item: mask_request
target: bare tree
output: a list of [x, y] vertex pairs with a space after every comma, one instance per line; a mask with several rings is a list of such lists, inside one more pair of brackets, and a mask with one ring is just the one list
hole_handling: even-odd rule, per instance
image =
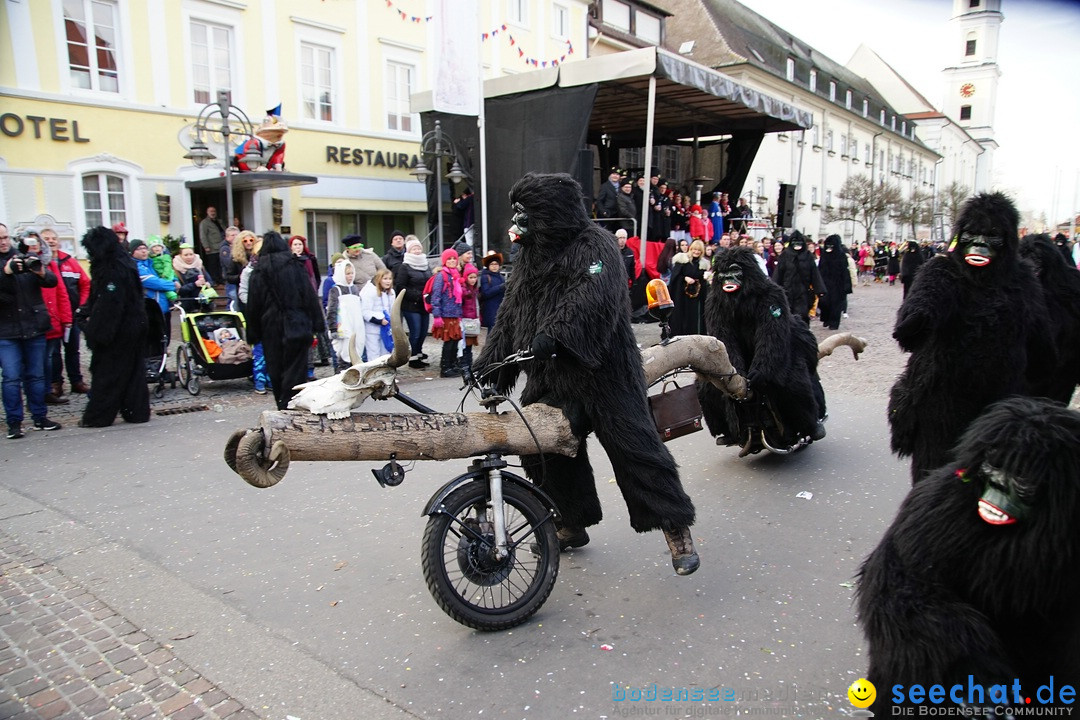
[[915, 188], [909, 197], [900, 201], [892, 208], [892, 216], [899, 224], [910, 227], [912, 231], [912, 238], [917, 238], [917, 226], [930, 224], [932, 217], [933, 196], [928, 192]]
[[957, 181], [954, 181], [942, 189], [939, 196], [939, 205], [944, 218], [950, 229], [954, 225], [960, 208], [964, 202], [970, 195], [970, 189], [966, 186]]
[[852, 221], [865, 227], [867, 239], [871, 240], [873, 227], [877, 220], [899, 204], [901, 195], [899, 187], [891, 183], [875, 183], [870, 176], [859, 175], [849, 177], [838, 192], [839, 204], [835, 210], [826, 209], [822, 217], [823, 222]]

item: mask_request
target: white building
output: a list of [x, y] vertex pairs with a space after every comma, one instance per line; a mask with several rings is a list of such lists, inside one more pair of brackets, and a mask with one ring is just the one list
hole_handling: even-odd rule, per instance
[[[812, 236], [839, 233], [847, 243], [860, 242], [866, 235], [864, 228], [852, 222], [825, 222], [826, 211], [839, 205], [838, 195], [847, 177], [870, 174], [878, 181], [898, 184], [905, 198], [917, 190], [930, 194], [935, 188], [935, 166], [941, 157], [916, 135], [916, 123], [897, 110], [871, 82], [812, 48], [789, 31], [779, 27], [735, 0], [670, 0], [663, 5], [674, 14], [667, 22], [667, 35], [671, 46], [694, 40], [692, 59], [726, 73], [739, 82], [784, 99], [814, 114], [814, 128], [802, 134], [766, 135], [741, 195], [752, 197], [757, 216], [775, 214], [779, 184], [798, 185], [795, 227]], [[882, 217], [872, 233], [876, 240], [898, 240], [911, 236], [911, 230]], [[929, 235], [929, 228], [922, 228], [919, 235]]]

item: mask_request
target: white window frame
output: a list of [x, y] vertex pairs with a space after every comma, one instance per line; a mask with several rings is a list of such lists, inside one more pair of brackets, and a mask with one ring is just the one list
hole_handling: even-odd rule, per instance
[[[428, 82], [426, 75], [426, 61], [422, 48], [397, 42], [386, 38], [380, 38], [381, 53], [380, 73], [373, 73], [371, 91], [372, 98], [379, 98], [378, 104], [372, 103], [373, 108], [380, 108], [371, 115], [376, 123], [373, 129], [386, 134], [391, 137], [412, 139], [421, 137], [422, 133], [419, 113], [410, 113], [412, 130], [390, 130], [388, 121], [389, 109], [387, 91], [387, 79], [389, 71], [389, 63], [408, 66], [413, 70], [411, 93], [417, 92], [417, 88], [426, 87]], [[405, 102], [407, 108], [410, 98], [406, 97]]]
[[852, 108], [852, 92], [850, 89], [846, 91], [845, 100], [846, 109], [851, 110]]
[[818, 205], [818, 186], [812, 186], [811, 191], [811, 205]]
[[879, 120], [880, 125], [883, 126], [885, 125], [886, 110], [883, 107], [880, 111]]
[[795, 62], [794, 58], [788, 57], [786, 63], [786, 77], [788, 81], [794, 81], [795, 75]]
[[[139, 181], [142, 171], [140, 167], [132, 163], [107, 155], [70, 162], [67, 167], [72, 179], [73, 205], [77, 222], [73, 224], [76, 229], [76, 236], [81, 236], [88, 228], [86, 224], [86, 206], [83, 188], [83, 178], [88, 175], [113, 175], [121, 178], [124, 185], [123, 193], [125, 208], [125, 222], [127, 226], [137, 228], [144, 227], [144, 221], [139, 193]], [[109, 222], [107, 226], [114, 224]]]
[[827, 189], [825, 192], [825, 207], [832, 207], [832, 195], [831, 190]]
[[868, 165], [872, 164], [871, 147], [869, 143], [864, 144], [864, 163]]
[[829, 98], [831, 102], [836, 102], [836, 93], [837, 85], [835, 81], [830, 81], [829, 86]]
[[765, 193], [765, 176], [756, 176], [756, 193], [758, 197], [764, 197]]
[[130, 23], [126, 0], [107, 0], [113, 6], [116, 25], [115, 54], [118, 77], [118, 92], [77, 87], [72, 83], [71, 78], [65, 23], [63, 19], [62, 0], [53, 0], [56, 15], [60, 20], [54, 24], [55, 51], [59, 72], [59, 86], [64, 94], [88, 97], [118, 99], [130, 99], [133, 86], [134, 71], [131, 60], [133, 53], [130, 40]]
[[840, 148], [841, 156], [848, 156], [848, 136], [841, 134], [840, 139]]
[[834, 147], [834, 133], [832, 129], [826, 130], [826, 150], [833, 153]]
[[[340, 53], [338, 48], [300, 37], [298, 44], [297, 80], [298, 104], [298, 120], [316, 124], [341, 125], [341, 94], [339, 89], [340, 81]], [[314, 70], [315, 81], [312, 87], [315, 93], [315, 102], [314, 117], [308, 117], [307, 112], [308, 99], [306, 91], [308, 86], [304, 79], [305, 54], [309, 50], [316, 58]], [[328, 54], [329, 85], [324, 88], [319, 82], [317, 77], [320, 69], [317, 57], [321, 53]], [[325, 89], [329, 94], [330, 120], [321, 117], [321, 107], [320, 94]]]
[[100, 4], [111, 8], [114, 34], [114, 40], [112, 48], [116, 70], [116, 90], [101, 89], [100, 84], [100, 69], [97, 64], [97, 56], [96, 45], [91, 45], [92, 41], [88, 36], [86, 46], [90, 87], [86, 88], [76, 85], [71, 78], [72, 67], [69, 53], [64, 10], [64, 0], [57, 0], [61, 22], [59, 30], [62, 40], [60, 51], [63, 60], [61, 66], [65, 69], [63, 85], [72, 91], [90, 94], [106, 94], [110, 97], [123, 97], [125, 93], [125, 83], [128, 70], [123, 61], [126, 54], [122, 45], [124, 35], [122, 25], [122, 13], [117, 0], [68, 0], [82, 5], [84, 24], [94, 28], [93, 5]]
[[506, 0], [507, 4], [507, 10], [506, 15], [508, 22], [523, 27], [528, 27], [529, 11], [529, 0]]
[[863, 105], [862, 114], [864, 118], [868, 116], [869, 106], [869, 102], [868, 98], [863, 98]]
[[816, 92], [817, 86], [817, 73], [816, 69], [811, 69], [809, 79], [809, 90], [812, 92]]
[[[418, 85], [418, 65], [411, 64], [395, 58], [385, 58], [384, 62], [383, 85], [383, 105], [384, 109], [382, 127], [386, 132], [413, 135], [418, 134], [419, 126], [419, 117], [416, 113], [406, 112], [400, 112], [403, 102], [405, 109], [409, 107], [410, 96], [416, 89]], [[411, 71], [410, 84], [404, 98], [393, 98], [398, 104], [397, 111], [393, 113], [397, 120], [398, 127], [391, 127], [390, 118], [393, 109], [388, 84], [391, 79], [391, 71], [395, 76], [394, 81], [397, 86], [397, 68], [406, 68]], [[409, 117], [409, 129], [403, 129], [401, 119]]]
[[552, 6], [552, 37], [562, 40], [569, 39], [570, 35], [570, 23], [571, 11], [569, 7], [555, 2]]
[[198, 23], [207, 27], [209, 42], [214, 30], [222, 29], [228, 32], [229, 88], [231, 103], [239, 106], [242, 100], [237, 94], [237, 35], [236, 26], [220, 22], [219, 19], [193, 16], [189, 18], [185, 24], [188, 81], [187, 94], [188, 103], [195, 107], [216, 102], [219, 89], [215, 78], [220, 68], [214, 67], [212, 45], [208, 44], [209, 80], [208, 98], [204, 101], [196, 99], [197, 86], [194, 69], [195, 62], [194, 47], [193, 24]]

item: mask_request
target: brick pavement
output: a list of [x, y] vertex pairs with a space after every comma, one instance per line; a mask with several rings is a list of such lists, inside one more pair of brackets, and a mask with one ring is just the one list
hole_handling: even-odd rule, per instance
[[68, 579], [61, 571], [35, 555], [28, 547], [0, 531], [0, 720], [70, 720], [89, 718], [96, 720], [137, 720], [163, 718], [174, 720], [218, 719], [251, 720], [260, 717], [176, 658], [169, 648], [152, 639], [79, 584]]

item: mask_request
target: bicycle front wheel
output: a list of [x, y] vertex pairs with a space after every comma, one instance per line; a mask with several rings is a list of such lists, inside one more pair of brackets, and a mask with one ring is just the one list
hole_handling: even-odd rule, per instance
[[508, 551], [506, 558], [496, 558], [493, 519], [487, 482], [477, 480], [457, 489], [446, 498], [442, 511], [430, 516], [422, 542], [422, 568], [429, 590], [441, 608], [453, 619], [471, 628], [487, 631], [508, 629], [524, 622], [542, 607], [553, 588], [558, 573], [559, 549], [553, 519], [549, 510], [528, 490], [512, 483], [504, 483], [503, 495]]

